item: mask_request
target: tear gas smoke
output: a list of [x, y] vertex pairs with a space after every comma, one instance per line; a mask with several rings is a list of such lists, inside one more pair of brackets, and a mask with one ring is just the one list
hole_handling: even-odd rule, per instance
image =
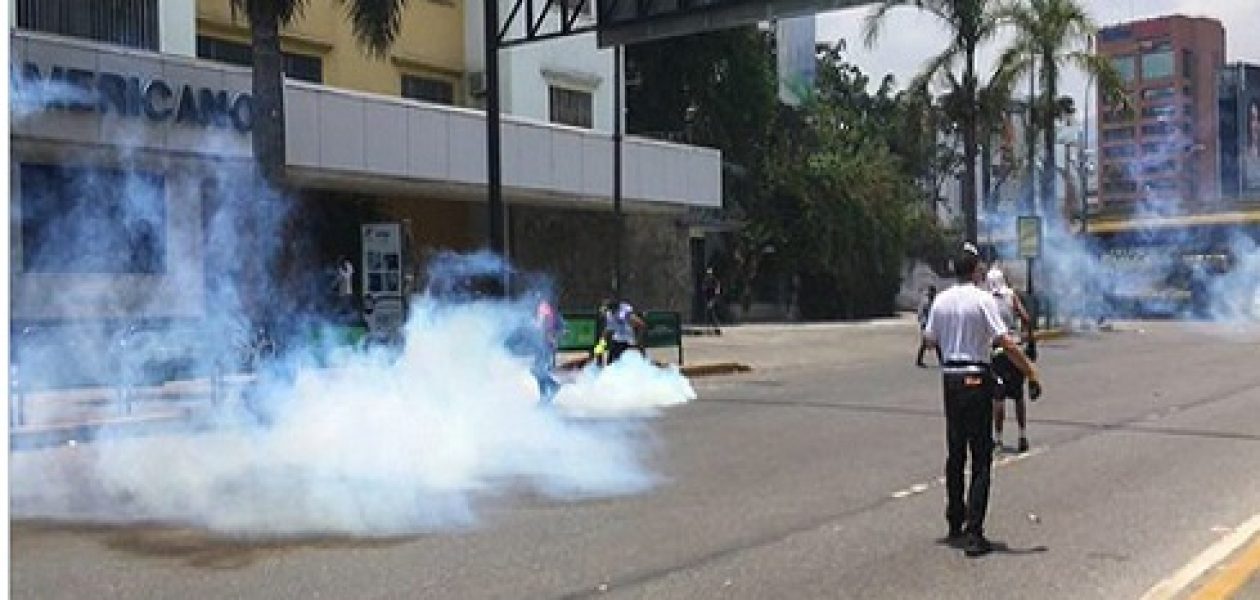
[[[587, 371], [561, 390], [554, 407], [539, 406], [539, 386], [531, 371], [537, 299], [551, 296], [548, 278], [513, 272], [508, 287], [493, 286], [509, 268], [491, 254], [442, 255], [429, 268], [430, 292], [413, 300], [400, 344], [390, 349], [350, 347], [304, 333], [335, 326], [313, 297], [327, 290], [295, 295], [276, 282], [294, 202], [258, 187], [250, 165], [216, 156], [215, 147], [240, 140], [206, 138], [204, 161], [140, 158], [138, 143], [123, 137], [108, 166], [22, 165], [14, 220], [22, 234], [15, 246], [15, 306], [38, 315], [86, 315], [93, 325], [53, 326], [23, 317], [14, 331], [15, 372], [27, 388], [134, 383], [237, 369], [242, 340], [259, 317], [283, 315], [297, 334], [250, 388], [232, 394], [192, 433], [104, 438], [70, 447], [12, 452], [10, 508], [14, 517], [188, 524], [239, 537], [332, 534], [382, 536], [473, 524], [480, 502], [526, 489], [559, 500], [641, 493], [659, 480], [642, 461], [656, 441], [643, 415], [696, 397], [681, 374], [630, 357], [601, 371]], [[174, 358], [191, 362], [152, 373], [142, 368]]]
[[[1058, 316], [1088, 324], [1110, 317], [1135, 316], [1168, 316], [1186, 319], [1202, 319], [1235, 324], [1260, 320], [1260, 259], [1255, 228], [1154, 226], [1126, 233], [1084, 238], [1074, 231], [1079, 225], [1067, 223], [1061, 210], [1043, 211], [1043, 248], [1036, 269], [1038, 295], [1048, 300]], [[1148, 149], [1122, 173], [1103, 173], [1104, 184], [1111, 178], [1141, 182], [1174, 166], [1193, 151], [1192, 140], [1175, 133], [1155, 152]], [[1139, 224], [1203, 210], [1185, 203], [1178, 192], [1146, 189], [1127, 217]], [[985, 215], [987, 232], [1015, 232], [1018, 210], [1008, 205]], [[1023, 273], [1025, 264], [1010, 250], [998, 256], [1007, 270]]]

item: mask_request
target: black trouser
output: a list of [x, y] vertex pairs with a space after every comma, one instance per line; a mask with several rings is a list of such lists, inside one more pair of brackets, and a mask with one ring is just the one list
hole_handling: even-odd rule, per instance
[[611, 340], [608, 346], [609, 353], [608, 358], [608, 365], [619, 360], [623, 353], [632, 347], [630, 343]]
[[[989, 496], [993, 441], [991, 432], [993, 413], [993, 399], [994, 381], [987, 367], [979, 372], [957, 372], [947, 368], [944, 375], [944, 401], [947, 424], [947, 457], [945, 471], [947, 498], [946, 517], [951, 529], [982, 534]], [[971, 454], [972, 479], [964, 504], [964, 467], [968, 450]]]

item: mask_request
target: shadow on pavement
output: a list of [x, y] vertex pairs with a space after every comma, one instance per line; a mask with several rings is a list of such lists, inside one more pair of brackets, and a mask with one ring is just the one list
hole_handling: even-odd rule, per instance
[[419, 535], [367, 538], [332, 535], [316, 535], [260, 538], [232, 537], [192, 527], [151, 523], [129, 524], [77, 523], [42, 520], [21, 520], [12, 523], [11, 540], [19, 553], [22, 538], [60, 534], [92, 539], [113, 550], [146, 557], [176, 560], [193, 567], [220, 570], [242, 569], [274, 555], [300, 550], [380, 549], [398, 546], [419, 539]]

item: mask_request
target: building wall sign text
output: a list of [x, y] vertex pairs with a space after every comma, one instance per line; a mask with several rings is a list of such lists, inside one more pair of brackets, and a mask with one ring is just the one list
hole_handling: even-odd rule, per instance
[[156, 123], [171, 122], [192, 126], [231, 128], [243, 134], [252, 129], [253, 100], [251, 94], [186, 85], [175, 86], [159, 78], [145, 80], [134, 76], [129, 77], [109, 72], [58, 66], [52, 66], [45, 74], [37, 64], [27, 62], [23, 67], [19, 81], [15, 82], [16, 101], [20, 100], [46, 109], [79, 112], [97, 112], [103, 115], [112, 113], [122, 117], [135, 118], [143, 117]]

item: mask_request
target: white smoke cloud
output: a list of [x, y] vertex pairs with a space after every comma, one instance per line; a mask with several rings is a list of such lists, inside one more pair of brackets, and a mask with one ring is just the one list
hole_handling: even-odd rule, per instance
[[[16, 373], [28, 390], [51, 386], [147, 384], [138, 369], [173, 352], [194, 363], [161, 377], [204, 376], [218, 369], [235, 372], [243, 340], [260, 319], [285, 319], [288, 329], [281, 355], [262, 369], [253, 385], [230, 394], [193, 434], [182, 430], [139, 437], [106, 437], [68, 447], [11, 452], [11, 513], [14, 517], [187, 524], [232, 536], [348, 535], [385, 536], [475, 524], [480, 502], [526, 490], [559, 500], [640, 493], [659, 481], [641, 460], [656, 442], [645, 416], [696, 397], [677, 369], [660, 369], [630, 355], [604, 370], [583, 372], [561, 389], [553, 406], [540, 403], [536, 302], [551, 296], [547, 277], [514, 272], [490, 253], [439, 256], [429, 268], [430, 294], [413, 302], [400, 345], [367, 348], [339, 343], [336, 335], [310, 336], [343, 326], [310, 297], [288, 295], [278, 284], [277, 259], [287, 242], [285, 224], [301, 204], [262, 188], [250, 167], [229, 159], [234, 140], [208, 134], [199, 150], [208, 157], [196, 165], [141, 156], [141, 135], [121, 123], [110, 163], [98, 169], [87, 157], [79, 170], [54, 169], [20, 184], [22, 194], [65, 195], [106, 188], [118, 192], [112, 210], [101, 214], [49, 214], [40, 222], [47, 240], [20, 239], [21, 260], [43, 279], [49, 270], [66, 270], [67, 292], [48, 297], [39, 308], [53, 314], [78, 314], [88, 309], [120, 318], [89, 327], [36, 326], [15, 336]], [[120, 284], [136, 274], [80, 272], [82, 257], [102, 252], [120, 257], [157, 248], [162, 266], [142, 278], [148, 286]], [[29, 118], [56, 102], [85, 101], [80, 90], [45, 81], [10, 86], [16, 96], [11, 119]], [[169, 313], [170, 298], [199, 297], [177, 320], [145, 318]], [[135, 231], [148, 228], [160, 234], [158, 244], [138, 243]], [[488, 285], [507, 272], [514, 282], [510, 289]], [[315, 288], [322, 274], [308, 274]]]

